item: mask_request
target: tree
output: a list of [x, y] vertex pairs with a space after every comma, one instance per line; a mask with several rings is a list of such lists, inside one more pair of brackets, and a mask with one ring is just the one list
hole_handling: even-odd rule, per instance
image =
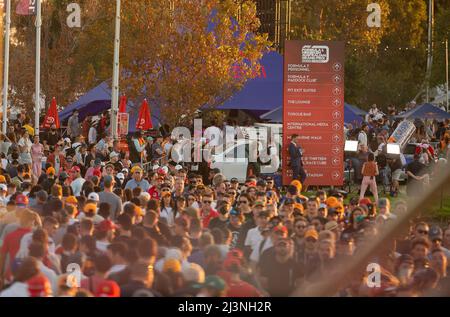
[[[227, 99], [249, 79], [255, 77], [260, 69], [259, 61], [270, 46], [267, 36], [256, 34], [260, 24], [256, 16], [256, 7], [253, 1], [215, 0], [178, 0], [166, 1], [122, 0], [121, 23], [121, 76], [120, 81], [121, 93], [125, 93], [131, 98], [147, 98], [151, 105], [160, 105], [164, 121], [172, 125], [179, 124], [192, 118], [197, 110], [205, 105], [214, 106]], [[44, 9], [43, 41], [42, 88], [45, 96], [56, 96], [60, 104], [65, 104], [94, 86], [112, 77], [115, 1], [87, 0], [80, 2], [83, 11], [82, 30], [69, 29], [65, 24], [67, 0], [62, 1], [52, 0], [46, 2]], [[15, 60], [12, 73], [17, 73], [12, 81], [16, 100], [26, 104], [30, 102], [34, 85], [30, 78], [34, 78], [34, 33], [33, 20], [27, 17], [16, 18], [18, 26], [17, 43], [14, 48]], [[238, 65], [240, 69], [239, 78], [233, 75], [232, 71]]]

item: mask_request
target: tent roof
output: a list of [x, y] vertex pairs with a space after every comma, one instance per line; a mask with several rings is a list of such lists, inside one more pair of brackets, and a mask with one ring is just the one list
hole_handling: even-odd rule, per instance
[[[357, 108], [348, 104], [345, 104], [344, 111], [344, 119], [345, 123], [352, 124], [360, 124], [364, 121], [363, 120], [361, 116], [355, 113]], [[260, 116], [261, 120], [266, 120], [272, 123], [281, 123], [283, 120], [283, 107], [279, 107], [266, 113]]]
[[409, 119], [442, 119], [440, 120], [446, 119], [450, 119], [450, 114], [443, 110], [431, 104], [427, 103], [426, 103], [397, 116], [398, 118]]
[[[60, 120], [63, 121], [70, 117], [74, 110], [78, 110], [80, 113], [80, 118], [82, 121], [85, 117], [97, 115], [104, 111], [111, 109], [111, 90], [107, 82], [103, 82], [103, 83], [89, 91], [73, 103], [67, 106], [64, 110], [59, 113]], [[128, 99], [127, 107], [127, 111], [130, 115], [129, 126], [129, 132], [135, 132], [137, 128], [135, 128], [141, 103], [144, 98], [144, 96], [134, 102]], [[160, 109], [151, 102], [149, 101], [150, 110], [152, 115], [152, 120], [154, 127], [159, 126], [160, 120]]]
[[223, 104], [216, 109], [220, 110], [231, 110], [235, 109], [242, 110], [261, 110], [270, 111], [278, 107], [282, 106], [283, 100], [283, 57], [277, 52], [268, 52], [261, 60], [261, 64], [263, 68], [262, 76], [248, 81], [242, 90], [238, 92]]

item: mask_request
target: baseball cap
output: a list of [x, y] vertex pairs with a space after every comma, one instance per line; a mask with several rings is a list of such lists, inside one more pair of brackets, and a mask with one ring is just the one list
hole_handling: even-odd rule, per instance
[[298, 192], [299, 193], [300, 193], [302, 189], [302, 185], [300, 181], [298, 180], [293, 180], [290, 185], [291, 185], [295, 186]]
[[364, 198], [360, 200], [359, 203], [360, 205], [364, 205], [368, 206], [366, 205], [371, 205], [372, 203], [370, 199], [371, 198]]
[[131, 173], [134, 174], [136, 172], [142, 172], [142, 170], [140, 166], [137, 165], [131, 168]]
[[269, 176], [268, 176], [265, 178], [266, 182], [269, 181], [273, 181], [273, 177]]
[[126, 168], [124, 168], [124, 170], [123, 168], [121, 172], [124, 173], [129, 173], [129, 170]]
[[20, 195], [17, 195], [15, 200], [16, 204], [16, 206], [21, 207], [25, 207], [29, 204], [29, 200], [28, 197], [22, 194], [18, 194]]
[[0, 183], [6, 183], [6, 179], [4, 175], [0, 175]]
[[338, 228], [338, 223], [335, 221], [330, 221], [325, 224], [325, 230], [334, 230]]
[[179, 260], [175, 259], [166, 259], [163, 266], [163, 272], [166, 273], [170, 271], [175, 272], [173, 273], [178, 273], [182, 271], [181, 264]]
[[226, 287], [226, 284], [224, 280], [218, 276], [216, 275], [209, 275], [211, 276], [207, 276], [204, 282], [205, 283], [193, 285], [193, 287], [198, 289], [203, 288], [211, 288], [219, 291], [223, 291]]
[[100, 283], [97, 289], [97, 291], [94, 295], [97, 297], [120, 297], [120, 289], [116, 282], [111, 280], [104, 280], [104, 281]]
[[46, 297], [50, 296], [52, 291], [51, 289], [51, 285], [48, 279], [45, 275], [41, 274], [40, 274], [33, 277], [27, 281], [28, 289], [28, 291], [30, 295], [30, 297]]
[[204, 283], [205, 279], [205, 273], [202, 267], [199, 265], [195, 263], [190, 263], [188, 267], [182, 268], [182, 273], [184, 278], [186, 282], [191, 282], [199, 284]]
[[123, 173], [119, 173], [115, 176], [120, 180], [124, 180], [125, 178], [124, 174]]
[[230, 216], [237, 216], [241, 215], [241, 212], [233, 208], [230, 212]]
[[0, 190], [3, 191], [7, 191], [7, 186], [4, 184], [0, 184]]
[[305, 232], [305, 239], [310, 238], [310, 237], [316, 239], [314, 240], [318, 240], [319, 236], [317, 231], [314, 229], [310, 229]]
[[101, 178], [102, 174], [100, 170], [101, 169], [94, 169], [93, 174], [93, 176], [98, 176], [96, 177]]
[[55, 169], [53, 167], [49, 167], [46, 171], [46, 174], [49, 175], [55, 175], [56, 173]]
[[288, 230], [286, 226], [281, 226], [277, 225], [279, 226], [275, 226], [272, 230], [273, 233], [277, 233], [279, 232], [287, 234], [288, 232]]
[[177, 171], [181, 170], [183, 167], [180, 165], [176, 165], [175, 168]]
[[118, 153], [114, 151], [110, 153], [109, 157], [111, 158], [115, 157], [119, 157], [119, 153]]
[[222, 173], [221, 172], [219, 168], [215, 168], [210, 171], [216, 174]]
[[77, 166], [73, 166], [70, 171], [72, 173], [79, 173], [81, 171], [79, 167]]
[[68, 204], [72, 204], [76, 205], [78, 202], [77, 198], [74, 196], [68, 196], [65, 201], [67, 205]]
[[84, 211], [87, 212], [92, 212], [96, 213], [97, 209], [97, 206], [93, 203], [87, 203], [84, 207]]
[[429, 231], [429, 237], [431, 241], [440, 240], [442, 241], [443, 239], [443, 232], [441, 228], [437, 226], [432, 226]]
[[114, 230], [118, 227], [110, 220], [103, 220], [105, 221], [100, 222], [97, 227], [97, 230], [101, 232], [105, 232]]
[[263, 187], [267, 186], [267, 182], [264, 180], [259, 180], [256, 184], [256, 186], [260, 186]]
[[99, 195], [95, 192], [91, 192], [88, 196], [88, 200], [92, 200], [98, 202], [99, 200]]

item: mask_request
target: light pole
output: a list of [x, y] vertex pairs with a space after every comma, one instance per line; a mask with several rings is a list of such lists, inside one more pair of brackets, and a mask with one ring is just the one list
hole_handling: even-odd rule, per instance
[[448, 40], [447, 38], [445, 43], [446, 55], [446, 107], [448, 113], [450, 111], [449, 102], [449, 67], [448, 44]]
[[36, 0], [36, 15], [37, 13], [36, 20], [36, 76], [35, 81], [36, 79], [35, 90], [35, 135], [39, 135], [40, 108], [40, 85], [41, 63], [41, 28], [42, 24], [41, 13], [41, 0]]
[[2, 131], [5, 135], [7, 131], [7, 111], [8, 97], [9, 75], [9, 59], [10, 37], [11, 15], [11, 0], [6, 0], [6, 26], [4, 38], [5, 42], [4, 47], [4, 65], [3, 100], [3, 120]]
[[429, 0], [429, 9], [428, 42], [428, 51], [427, 64], [426, 85], [426, 102], [429, 103], [430, 101], [430, 84], [432, 71], [433, 57], [433, 39], [434, 17], [434, 0]]
[[111, 117], [111, 130], [113, 139], [117, 139], [118, 115], [119, 82], [120, 60], [120, 26], [121, 0], [116, 0], [116, 6], [115, 29], [114, 56], [113, 80], [112, 87], [112, 94]]

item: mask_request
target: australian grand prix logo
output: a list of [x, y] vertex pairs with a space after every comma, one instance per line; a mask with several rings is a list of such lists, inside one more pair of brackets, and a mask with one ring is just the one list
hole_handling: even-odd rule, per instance
[[318, 63], [323, 64], [328, 63], [330, 59], [329, 52], [329, 47], [325, 45], [304, 45], [302, 48], [302, 53], [301, 51], [302, 59], [302, 63]]

